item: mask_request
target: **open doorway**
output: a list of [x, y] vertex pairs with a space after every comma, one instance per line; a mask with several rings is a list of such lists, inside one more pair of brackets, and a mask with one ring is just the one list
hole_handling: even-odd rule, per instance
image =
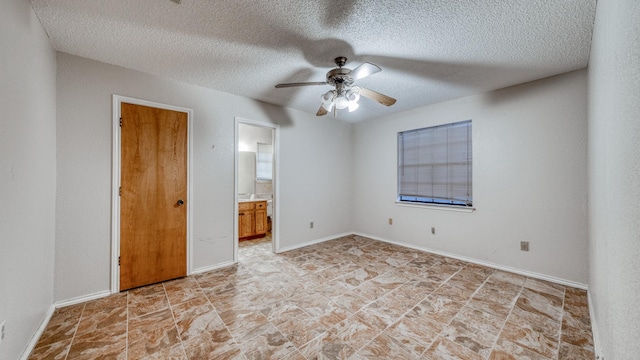
[[277, 218], [276, 214], [277, 194], [277, 160], [276, 152], [277, 146], [277, 125], [257, 122], [241, 119], [236, 119], [236, 195], [236, 234], [234, 238], [235, 244], [235, 261], [242, 260], [242, 256], [239, 256], [239, 248], [246, 252], [248, 247], [257, 246], [261, 249], [275, 252], [277, 248]]

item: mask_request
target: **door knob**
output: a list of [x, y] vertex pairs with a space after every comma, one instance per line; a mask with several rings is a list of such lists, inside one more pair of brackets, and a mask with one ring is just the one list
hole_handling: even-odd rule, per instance
[[184, 204], [184, 201], [181, 199], [177, 201], [177, 205], [180, 206]]

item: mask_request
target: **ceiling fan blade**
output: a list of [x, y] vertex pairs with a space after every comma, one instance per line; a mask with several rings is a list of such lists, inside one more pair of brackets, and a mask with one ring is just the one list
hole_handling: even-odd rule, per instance
[[329, 112], [323, 107], [325, 106], [321, 105], [316, 114], [316, 116], [323, 116], [327, 114]]
[[390, 106], [396, 103], [396, 99], [390, 97], [374, 91], [366, 88], [360, 87], [360, 95], [376, 101], [384, 105], [389, 106]]
[[277, 88], [282, 88], [293, 87], [304, 86], [323, 85], [327, 85], [327, 83], [325, 82], [302, 82], [298, 83], [290, 83], [278, 84], [274, 86]]
[[381, 71], [381, 68], [376, 65], [371, 63], [365, 62], [354, 69], [348, 74], [354, 81], [371, 75]]

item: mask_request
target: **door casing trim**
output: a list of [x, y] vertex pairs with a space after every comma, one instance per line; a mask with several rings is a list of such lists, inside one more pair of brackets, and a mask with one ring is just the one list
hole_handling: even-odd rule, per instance
[[192, 175], [193, 151], [193, 143], [191, 140], [193, 137], [193, 110], [186, 108], [139, 99], [113, 94], [112, 127], [112, 210], [111, 233], [111, 293], [114, 294], [120, 292], [120, 274], [118, 262], [120, 251], [120, 200], [119, 191], [121, 175], [121, 139], [120, 128], [121, 106], [122, 102], [127, 103], [146, 106], [187, 113], [187, 234], [186, 238], [187, 244], [187, 256], [186, 271], [188, 276], [192, 271], [192, 197], [193, 179]]

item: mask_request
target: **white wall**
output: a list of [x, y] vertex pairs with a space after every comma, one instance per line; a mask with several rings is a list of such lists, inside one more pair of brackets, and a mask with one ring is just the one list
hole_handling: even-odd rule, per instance
[[[239, 182], [238, 193], [259, 194], [263, 196], [273, 195], [273, 187], [272, 181], [263, 180], [259, 181], [256, 180], [256, 156], [258, 143], [272, 145], [275, 129], [247, 124], [241, 123], [238, 125], [239, 151], [253, 152], [253, 160], [250, 166], [254, 167], [249, 171], [243, 171], [239, 158], [239, 165], [238, 174]], [[243, 187], [239, 184], [243, 183], [248, 184]], [[252, 179], [246, 179], [247, 176], [252, 176]]]
[[249, 151], [238, 151], [237, 180], [238, 186], [237, 188], [238, 194], [244, 194], [238, 198], [243, 199], [249, 198], [251, 194], [256, 194], [256, 153]]
[[[280, 173], [277, 178], [280, 197], [280, 216], [275, 220], [281, 229], [280, 247], [285, 249], [315, 240], [352, 231], [352, 168], [351, 143], [352, 125], [335, 119], [331, 116], [317, 117], [311, 114], [309, 119], [304, 121], [295, 119], [294, 126], [284, 127], [280, 129], [281, 140], [279, 151], [279, 161]], [[310, 221], [314, 221], [314, 229], [309, 228]]]
[[[194, 109], [193, 205], [193, 269], [205, 268], [233, 260], [234, 187], [234, 117], [277, 123], [281, 125], [280, 154], [280, 240], [282, 248], [349, 231], [350, 207], [336, 207], [336, 200], [349, 194], [351, 175], [337, 176], [350, 168], [348, 153], [351, 127], [330, 118], [319, 120], [312, 114], [277, 107], [221, 92], [177, 82], [63, 53], [58, 53], [58, 158], [55, 281], [55, 300], [60, 301], [108, 290], [110, 278], [111, 214], [111, 152], [112, 94], [126, 96]], [[317, 221], [315, 229], [308, 229], [309, 216]]]
[[640, 297], [640, 218], [638, 211], [640, 196], [640, 4], [637, 0], [598, 0], [589, 69], [589, 185], [590, 294], [596, 327], [593, 332], [600, 337], [599, 355], [603, 355], [607, 360], [624, 359], [637, 359], [640, 353], [640, 308], [638, 304]]
[[[587, 285], [587, 151], [586, 137], [587, 113], [586, 72], [584, 70], [483, 94], [442, 103], [356, 125], [354, 129], [354, 204], [353, 229], [358, 232], [416, 247], [435, 250]], [[397, 193], [397, 132], [469, 119], [473, 119], [473, 187], [475, 212], [469, 213], [399, 206], [395, 204]], [[520, 252], [519, 241], [530, 241], [530, 252]], [[436, 227], [436, 235], [431, 234], [430, 227]], [[393, 225], [388, 225], [388, 218], [393, 218]]]
[[241, 151], [257, 152], [257, 143], [272, 144], [273, 132], [272, 128], [268, 128], [254, 125], [240, 123], [238, 127], [239, 127], [239, 147]]
[[43, 320], [53, 301], [53, 261], [55, 226], [55, 156], [56, 136], [55, 99], [56, 65], [55, 54], [45, 33], [26, 0], [3, 1], [0, 16], [0, 107], [2, 111], [0, 133], [0, 217], [0, 321], [6, 321], [6, 336], [0, 347], [0, 359], [17, 359]]

